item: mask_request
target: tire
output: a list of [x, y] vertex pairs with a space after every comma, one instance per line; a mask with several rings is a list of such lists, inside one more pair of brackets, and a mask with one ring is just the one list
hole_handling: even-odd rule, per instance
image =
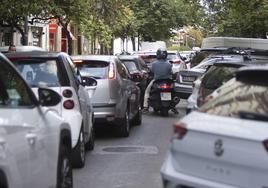
[[90, 151], [94, 149], [95, 141], [95, 130], [93, 124], [92, 126], [91, 133], [88, 143], [87, 141], [85, 148], [86, 146], [86, 150], [90, 150]]
[[57, 188], [72, 188], [73, 186], [73, 182], [72, 167], [70, 157], [71, 159], [71, 147], [69, 150], [67, 146], [61, 146], [59, 153], [59, 157], [57, 171]]
[[142, 121], [142, 111], [140, 105], [137, 113], [132, 120], [132, 125], [141, 125]]
[[125, 115], [120, 124], [118, 128], [118, 130], [119, 136], [124, 137], [128, 137], [130, 132], [130, 128], [129, 113], [128, 109], [127, 107], [125, 114]]
[[85, 142], [84, 137], [83, 126], [80, 131], [79, 138], [79, 139], [76, 146], [75, 147], [72, 152], [72, 163], [74, 168], [80, 168], [84, 167], [85, 163]]
[[161, 110], [161, 115], [165, 117], [169, 116], [168, 115], [169, 108], [168, 110], [168, 108], [164, 108], [162, 109]]

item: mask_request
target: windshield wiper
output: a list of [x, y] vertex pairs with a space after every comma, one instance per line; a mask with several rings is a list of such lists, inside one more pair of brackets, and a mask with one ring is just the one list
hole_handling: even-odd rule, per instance
[[266, 121], [267, 123], [268, 119], [268, 116], [263, 114], [251, 112], [245, 111], [239, 111], [238, 113], [239, 117], [243, 119], [255, 120], [262, 121]]

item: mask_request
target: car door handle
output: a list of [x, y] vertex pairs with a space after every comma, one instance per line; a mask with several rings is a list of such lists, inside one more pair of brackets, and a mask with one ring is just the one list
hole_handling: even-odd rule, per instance
[[37, 135], [33, 133], [27, 133], [26, 136], [26, 138], [28, 142], [30, 145], [34, 145], [36, 141]]

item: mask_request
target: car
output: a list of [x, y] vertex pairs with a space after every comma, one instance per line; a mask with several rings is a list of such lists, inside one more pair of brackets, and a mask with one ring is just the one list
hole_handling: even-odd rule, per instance
[[185, 58], [181, 57], [179, 52], [177, 51], [167, 51], [167, 59], [172, 65], [172, 78], [175, 80], [179, 71], [182, 70], [187, 69], [187, 66], [185, 62], [184, 63]]
[[6, 57], [0, 53], [0, 143], [0, 188], [24, 188], [37, 187], [41, 188], [54, 187], [72, 187], [72, 180], [71, 149], [71, 132], [70, 125], [60, 116], [49, 107], [60, 103], [62, 99], [58, 93], [50, 89], [38, 87], [38, 100], [29, 86], [16, 69]]
[[128, 71], [131, 77], [131, 81], [132, 79], [135, 83], [136, 82], [140, 89], [141, 93], [140, 99], [141, 107], [142, 109], [143, 107], [144, 94], [146, 89], [146, 88], [149, 83], [149, 78], [150, 70], [145, 63], [141, 57], [133, 55], [121, 55], [119, 56], [118, 56], [122, 63], [124, 64]]
[[6, 55], [16, 67], [35, 93], [37, 95], [38, 91], [38, 87], [47, 87], [53, 89], [61, 95], [63, 99], [59, 104], [51, 106], [51, 108], [65, 119], [71, 125], [72, 141], [72, 162], [74, 167], [80, 168], [84, 166], [85, 162], [85, 153], [86, 149], [91, 150], [94, 148], [94, 111], [87, 91], [84, 87], [81, 76], [76, 70], [71, 58], [68, 54], [61, 52], [17, 52], [15, 53], [7, 53]]
[[132, 81], [127, 69], [117, 56], [103, 55], [79, 55], [77, 56], [72, 56], [72, 58], [77, 67], [79, 71], [83, 76], [92, 77], [96, 79], [98, 83], [94, 94], [92, 97], [92, 102], [94, 110], [94, 115], [96, 124], [96, 127], [113, 125], [116, 128], [119, 135], [124, 137], [128, 137], [130, 132], [130, 125], [140, 125], [142, 122], [142, 117], [140, 101], [140, 90], [136, 83]]
[[268, 180], [266, 176], [268, 169], [265, 165], [268, 161], [267, 155], [268, 149], [268, 142], [267, 135], [268, 129], [267, 125], [268, 117], [268, 87], [267, 83], [268, 67], [267, 66], [246, 67], [240, 68], [236, 73], [236, 79], [235, 83], [231, 85], [231, 89], [221, 91], [218, 96], [206, 103], [197, 111], [192, 112], [174, 124], [174, 133], [168, 153], [161, 168], [161, 175], [164, 187], [172, 188], [179, 187], [222, 188], [232, 188], [243, 187], [247, 188], [258, 187], [264, 187], [268, 184]]
[[194, 81], [204, 74], [209, 68], [212, 65], [216, 62], [218, 61], [227, 60], [225, 61], [231, 60], [235, 58], [238, 60], [236, 61], [242, 61], [241, 56], [230, 55], [226, 55], [222, 54], [220, 55], [212, 55], [204, 59], [201, 63], [194, 67], [189, 70], [181, 70], [177, 75], [177, 76], [175, 84], [175, 90], [182, 99], [188, 99], [188, 97], [192, 94], [193, 88], [192, 86]]
[[[15, 49], [16, 47], [16, 52], [24, 52], [28, 51], [26, 52], [35, 51], [44, 51], [46, 50], [42, 48], [37, 46], [16, 46]], [[4, 53], [8, 53], [9, 46], [0, 46], [0, 52]]]

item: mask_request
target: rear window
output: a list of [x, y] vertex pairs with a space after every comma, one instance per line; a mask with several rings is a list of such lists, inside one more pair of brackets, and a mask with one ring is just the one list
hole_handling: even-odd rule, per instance
[[123, 60], [125, 61], [122, 61], [127, 68], [129, 72], [133, 72], [138, 71], [138, 68], [135, 62], [133, 61], [129, 61]]
[[168, 60], [180, 58], [179, 57], [178, 55], [174, 53], [175, 54], [168, 54], [167, 58]]
[[109, 63], [104, 61], [83, 61], [83, 64], [78, 64], [76, 65], [82, 76], [88, 76], [92, 77], [96, 79], [106, 79], [108, 76], [108, 71]]
[[58, 63], [57, 63], [56, 59], [16, 59], [11, 61], [13, 62], [13, 63], [27, 82], [31, 87], [47, 86], [48, 87], [57, 87], [62, 85], [61, 82], [61, 77], [62, 77], [58, 67]]
[[203, 105], [199, 110], [203, 112], [206, 112], [210, 114], [214, 114], [222, 116], [228, 116], [240, 118], [243, 113], [253, 114], [257, 114], [267, 116], [268, 112], [268, 87], [245, 84], [240, 82], [236, 82], [229, 87], [224, 89], [216, 98], [211, 100]]
[[207, 72], [204, 76], [202, 80], [202, 83], [205, 88], [210, 89], [216, 89], [222, 85], [233, 77], [234, 77], [234, 73], [237, 69], [238, 68], [230, 67], [222, 67], [212, 66]]

